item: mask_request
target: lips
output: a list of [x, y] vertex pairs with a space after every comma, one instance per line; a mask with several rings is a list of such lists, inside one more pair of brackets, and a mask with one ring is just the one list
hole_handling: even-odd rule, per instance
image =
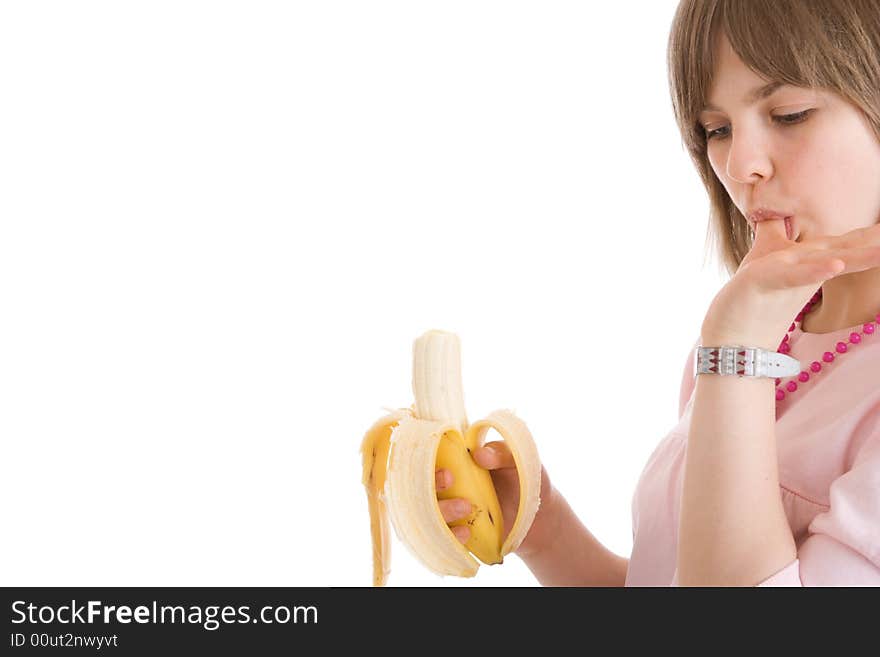
[[791, 217], [793, 213], [774, 210], [763, 208], [759, 208], [749, 213], [748, 217], [750, 222], [755, 223], [762, 221], [776, 219], [783, 219], [787, 217]]

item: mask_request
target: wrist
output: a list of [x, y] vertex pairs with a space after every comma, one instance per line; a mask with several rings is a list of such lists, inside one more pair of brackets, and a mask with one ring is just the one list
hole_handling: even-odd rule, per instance
[[775, 341], [765, 335], [743, 331], [723, 331], [710, 326], [708, 327], [704, 324], [700, 334], [701, 338], [701, 346], [711, 347], [726, 346], [735, 346], [758, 347], [770, 351], [776, 351], [779, 347], [779, 341]]
[[521, 544], [513, 553], [525, 560], [532, 559], [551, 548], [558, 533], [562, 521], [563, 505], [559, 502], [563, 499], [556, 489], [548, 481], [546, 494], [542, 489], [541, 503], [529, 531]]

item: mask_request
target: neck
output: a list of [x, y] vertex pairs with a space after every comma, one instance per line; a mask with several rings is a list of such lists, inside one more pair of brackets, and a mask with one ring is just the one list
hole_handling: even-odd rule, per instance
[[804, 318], [801, 328], [804, 332], [815, 333], [828, 333], [845, 328], [873, 321], [880, 312], [880, 267], [835, 277], [825, 282], [822, 287], [822, 299]]

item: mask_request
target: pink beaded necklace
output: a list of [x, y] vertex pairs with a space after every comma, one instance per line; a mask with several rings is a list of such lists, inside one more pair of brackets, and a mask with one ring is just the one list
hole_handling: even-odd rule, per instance
[[[797, 323], [802, 324], [803, 319], [817, 302], [822, 298], [822, 291], [821, 286], [797, 316], [784, 337], [777, 351], [783, 354], [788, 354], [790, 350], [789, 338]], [[880, 313], [878, 313], [873, 322], [869, 322], [863, 325], [861, 332], [850, 332], [848, 343], [852, 345], [860, 344], [863, 336], [869, 336], [875, 332], [875, 323], [880, 324]], [[776, 390], [775, 396], [777, 403], [786, 398], [786, 391], [793, 394], [798, 388], [798, 383], [792, 379], [783, 387], [779, 387], [782, 379], [775, 378]], [[802, 384], [810, 380], [811, 374], [815, 375], [822, 371], [822, 363], [813, 360], [809, 367], [809, 371], [803, 370], [796, 377]], [[836, 354], [844, 354], [848, 352], [848, 344], [841, 341], [835, 345]], [[835, 359], [835, 353], [827, 351], [823, 354], [822, 359], [826, 365], [830, 365]]]

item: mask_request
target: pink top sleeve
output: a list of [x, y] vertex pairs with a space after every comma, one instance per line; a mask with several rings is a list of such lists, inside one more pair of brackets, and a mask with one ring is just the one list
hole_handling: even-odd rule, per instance
[[795, 560], [778, 572], [756, 585], [759, 587], [798, 587], [802, 586], [799, 574], [799, 559]]
[[816, 516], [809, 525], [809, 535], [799, 546], [796, 560], [756, 586], [880, 586], [880, 426], [876, 426], [875, 440], [867, 442], [858, 453], [850, 470], [832, 482], [830, 489], [830, 506], [828, 510]]
[[[876, 448], [873, 453], [865, 456], [848, 472], [834, 481], [831, 487], [831, 504], [829, 510], [815, 517], [809, 528], [810, 535], [799, 546], [796, 559], [776, 573], [756, 585], [760, 587], [795, 587], [808, 586], [829, 587], [852, 586], [880, 586], [880, 452]], [[677, 570], [672, 585], [678, 587]]]
[[694, 364], [696, 348], [700, 345], [701, 339], [699, 336], [692, 346], [686, 361], [680, 385], [679, 410], [679, 420], [683, 415], [686, 407], [693, 393], [695, 387]]

